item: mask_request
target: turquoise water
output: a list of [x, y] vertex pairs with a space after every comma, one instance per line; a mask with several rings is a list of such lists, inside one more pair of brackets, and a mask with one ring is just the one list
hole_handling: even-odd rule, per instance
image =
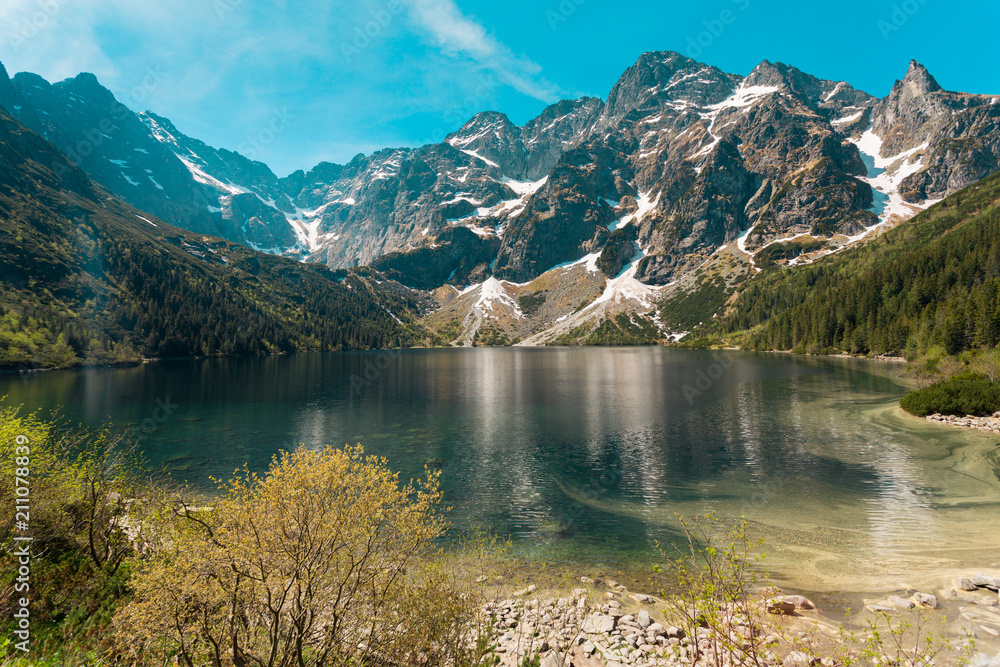
[[404, 478], [419, 476], [425, 465], [439, 467], [456, 534], [478, 525], [512, 537], [518, 552], [574, 568], [640, 567], [654, 558], [654, 545], [678, 538], [677, 512], [687, 516], [713, 511], [729, 521], [744, 514], [768, 542], [769, 566], [776, 578], [810, 590], [875, 590], [970, 566], [996, 567], [1000, 518], [1000, 482], [983, 454], [996, 447], [996, 439], [911, 418], [897, 410], [902, 388], [869, 364], [849, 360], [642, 348], [610, 349], [519, 349], [515, 348], [300, 355], [245, 359], [171, 361], [124, 369], [102, 369], [0, 377], [0, 394], [29, 408], [60, 409], [67, 418], [96, 426], [106, 420], [135, 432], [150, 463], [207, 490], [212, 476], [225, 476], [244, 464], [261, 471], [280, 448], [361, 442], [369, 452], [386, 456]]

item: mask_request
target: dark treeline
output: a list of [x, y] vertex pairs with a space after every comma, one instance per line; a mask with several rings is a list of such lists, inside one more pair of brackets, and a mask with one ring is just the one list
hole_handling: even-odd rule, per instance
[[409, 345], [417, 326], [398, 324], [393, 314], [412, 322], [413, 304], [407, 298], [379, 291], [362, 275], [341, 276], [322, 267], [299, 266], [287, 260], [260, 258], [250, 251], [219, 241], [215, 254], [226, 257], [230, 264], [199, 259], [182, 250], [165, 251], [138, 240], [111, 233], [99, 223], [88, 226], [98, 239], [93, 252], [100, 254], [101, 271], [72, 272], [60, 281], [61, 295], [56, 295], [49, 285], [34, 283], [15, 290], [5, 285], [0, 302], [0, 366], [64, 367], [86, 362], [100, 363], [134, 361], [142, 357], [251, 354], [315, 350], [366, 349]]

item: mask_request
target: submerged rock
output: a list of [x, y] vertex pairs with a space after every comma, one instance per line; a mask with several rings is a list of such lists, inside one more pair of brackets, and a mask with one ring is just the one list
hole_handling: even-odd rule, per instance
[[790, 615], [796, 613], [796, 605], [781, 598], [776, 598], [767, 601], [765, 608], [768, 613], [778, 615]]
[[796, 611], [809, 610], [815, 609], [815, 605], [808, 599], [800, 595], [785, 595], [774, 599], [793, 604]]

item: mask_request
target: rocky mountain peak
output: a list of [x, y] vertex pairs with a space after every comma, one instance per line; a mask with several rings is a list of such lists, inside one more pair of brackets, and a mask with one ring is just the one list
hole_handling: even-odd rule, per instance
[[455, 148], [475, 157], [490, 166], [498, 167], [506, 175], [513, 177], [520, 177], [525, 170], [526, 152], [519, 127], [513, 124], [505, 114], [493, 111], [478, 113], [458, 131], [447, 136], [444, 142]]
[[823, 82], [814, 76], [805, 73], [795, 67], [782, 63], [772, 63], [765, 59], [756, 67], [744, 81], [743, 86], [748, 87], [773, 87], [783, 93], [798, 96], [802, 101], [812, 104], [818, 102], [823, 91]]
[[814, 110], [819, 111], [836, 119], [843, 108], [855, 109], [874, 103], [875, 99], [866, 93], [856, 90], [845, 82], [822, 80], [795, 67], [782, 63], [775, 63], [765, 60], [756, 67], [742, 84], [746, 87], [774, 88], [785, 95], [794, 97]]
[[893, 94], [898, 93], [903, 101], [911, 100], [926, 94], [943, 90], [935, 79], [924, 66], [915, 60], [911, 60], [910, 65], [905, 78], [894, 87]]
[[717, 68], [698, 62], [674, 52], [645, 53], [622, 76], [612, 89], [598, 126], [602, 130], [616, 125], [634, 110], [645, 110], [655, 114], [665, 101], [685, 101], [696, 106], [706, 106], [719, 103], [729, 97], [742, 80], [739, 76], [726, 74]]
[[765, 59], [749, 74], [745, 81], [745, 86], [773, 86], [778, 87], [787, 86], [789, 74], [792, 70], [798, 71], [782, 63], [773, 63]]
[[447, 136], [445, 140], [452, 144], [452, 139], [457, 137], [459, 138], [475, 134], [484, 130], [489, 129], [500, 131], [515, 129], [517, 128], [504, 113], [495, 111], [485, 111], [477, 114], [464, 124], [460, 130]]
[[83, 72], [74, 77], [55, 84], [55, 87], [64, 89], [71, 93], [100, 104], [105, 105], [116, 105], [118, 103], [112, 92], [103, 86], [94, 74], [87, 72]]

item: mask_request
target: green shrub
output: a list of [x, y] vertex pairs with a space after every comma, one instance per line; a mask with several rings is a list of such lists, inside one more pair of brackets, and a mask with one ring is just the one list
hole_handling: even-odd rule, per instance
[[981, 374], [974, 373], [961, 375], [925, 388], [908, 393], [900, 402], [902, 408], [911, 414], [922, 417], [931, 414], [989, 416], [1000, 409], [1000, 385]]

